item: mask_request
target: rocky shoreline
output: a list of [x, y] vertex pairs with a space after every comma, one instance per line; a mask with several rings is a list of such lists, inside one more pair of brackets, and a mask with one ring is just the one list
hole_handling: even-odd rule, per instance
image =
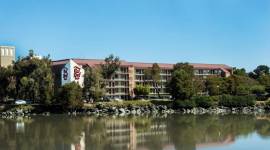
[[177, 109], [168, 107], [165, 105], [154, 105], [152, 106], [141, 106], [119, 107], [110, 107], [100, 106], [93, 108], [87, 108], [74, 111], [66, 112], [61, 112], [57, 113], [48, 111], [36, 113], [35, 111], [18, 109], [13, 109], [15, 110], [11, 111], [0, 112], [0, 118], [6, 118], [27, 117], [37, 115], [50, 116], [48, 115], [55, 114], [80, 115], [87, 115], [92, 116], [90, 115], [99, 116], [111, 115], [118, 116], [126, 116], [130, 115], [135, 116], [147, 115], [156, 114], [176, 114], [174, 113], [181, 114], [201, 115], [206, 114], [218, 115], [237, 114], [266, 114], [270, 112], [270, 109], [266, 107], [261, 106], [247, 107], [236, 108], [222, 107], [217, 107], [209, 108], [207, 109], [198, 107], [196, 108], [189, 109], [179, 108]]
[[111, 107], [113, 108], [100, 108], [102, 109], [97, 108], [88, 110], [85, 113], [88, 115], [102, 115], [107, 114], [118, 115], [122, 116], [123, 115], [135, 115], [154, 114], [158, 114], [156, 113], [165, 114], [172, 114], [176, 113], [181, 114], [190, 114], [194, 115], [213, 114], [261, 114], [268, 113], [270, 112], [268, 108], [264, 107], [255, 107], [257, 106], [251, 107], [234, 108], [224, 107], [215, 107], [206, 109], [204, 108], [198, 107], [190, 109], [186, 109], [182, 108], [176, 109], [170, 108], [166, 106], [158, 105], [159, 106], [143, 107], [122, 108]]

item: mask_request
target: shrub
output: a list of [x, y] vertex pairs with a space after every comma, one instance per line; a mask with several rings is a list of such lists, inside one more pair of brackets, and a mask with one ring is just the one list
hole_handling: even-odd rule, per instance
[[58, 102], [66, 109], [77, 109], [82, 107], [83, 106], [82, 95], [82, 89], [79, 84], [75, 83], [76, 82], [73, 82], [66, 84], [62, 86], [59, 92]]
[[197, 96], [199, 97], [194, 97], [192, 98], [196, 105], [196, 107], [209, 108], [213, 106], [214, 105], [214, 101], [212, 97], [206, 96]]
[[134, 92], [136, 96], [142, 96], [147, 97], [145, 96], [149, 95], [150, 91], [150, 86], [148, 85], [143, 86], [145, 85], [138, 85], [134, 88]]
[[262, 95], [256, 95], [256, 100], [259, 101], [267, 101], [269, 97], [267, 97], [269, 96], [264, 94]]
[[246, 95], [250, 94], [250, 90], [251, 90], [249, 86], [244, 85], [240, 85], [236, 87], [236, 95]]
[[194, 101], [192, 100], [176, 100], [174, 104], [175, 107], [177, 108], [181, 108], [190, 109], [195, 107], [196, 105]]
[[220, 96], [211, 96], [211, 98], [214, 103], [218, 103], [218, 102], [220, 98]]
[[219, 104], [220, 106], [231, 107], [242, 107], [253, 106], [255, 105], [256, 97], [254, 96], [235, 96], [227, 95], [223, 95], [220, 97]]
[[151, 103], [155, 105], [164, 105], [168, 106], [171, 105], [172, 101], [166, 100], [161, 100], [163, 101], [159, 100], [151, 100]]
[[261, 95], [265, 93], [265, 87], [260, 85], [254, 85], [256, 86], [252, 86], [251, 89], [252, 93], [257, 95]]
[[265, 102], [265, 106], [269, 108], [270, 108], [270, 100], [269, 100]]

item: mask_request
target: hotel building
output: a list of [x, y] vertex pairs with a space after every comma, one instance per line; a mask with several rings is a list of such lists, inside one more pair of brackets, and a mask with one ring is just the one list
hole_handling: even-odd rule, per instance
[[[138, 84], [145, 84], [144, 74], [145, 70], [152, 67], [153, 63], [147, 63], [133, 62], [121, 61], [120, 69], [116, 71], [115, 75], [111, 78], [109, 83], [106, 88], [106, 96], [113, 98], [129, 99], [135, 96], [133, 90]], [[55, 74], [56, 81], [56, 85], [60, 86], [74, 81], [78, 83], [83, 87], [84, 75], [84, 71], [83, 67], [85, 66], [94, 67], [104, 63], [104, 60], [90, 59], [66, 59], [62, 60], [53, 61], [53, 71]], [[202, 78], [205, 78], [209, 76], [214, 76], [229, 77], [233, 71], [232, 67], [226, 65], [220, 64], [195, 64], [191, 64], [194, 68], [194, 74]], [[160, 95], [169, 96], [169, 93], [166, 92], [166, 84], [170, 78], [171, 74], [174, 64], [168, 64], [160, 63], [158, 64], [161, 69], [161, 83], [159, 89]], [[157, 92], [154, 87], [151, 87], [150, 96], [157, 96]]]
[[15, 47], [11, 46], [0, 46], [0, 67], [6, 67], [10, 65], [12, 65], [13, 61], [15, 61]]

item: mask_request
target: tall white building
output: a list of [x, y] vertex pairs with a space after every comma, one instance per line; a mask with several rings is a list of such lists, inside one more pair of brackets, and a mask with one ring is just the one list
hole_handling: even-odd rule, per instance
[[0, 46], [0, 67], [8, 67], [6, 66], [12, 65], [13, 61], [15, 61], [15, 47], [13, 46]]

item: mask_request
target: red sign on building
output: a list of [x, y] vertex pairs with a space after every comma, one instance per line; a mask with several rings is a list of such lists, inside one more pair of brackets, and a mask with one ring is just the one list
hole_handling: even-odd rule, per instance
[[79, 80], [81, 75], [81, 69], [79, 67], [75, 66], [74, 69], [74, 76], [75, 80]]

